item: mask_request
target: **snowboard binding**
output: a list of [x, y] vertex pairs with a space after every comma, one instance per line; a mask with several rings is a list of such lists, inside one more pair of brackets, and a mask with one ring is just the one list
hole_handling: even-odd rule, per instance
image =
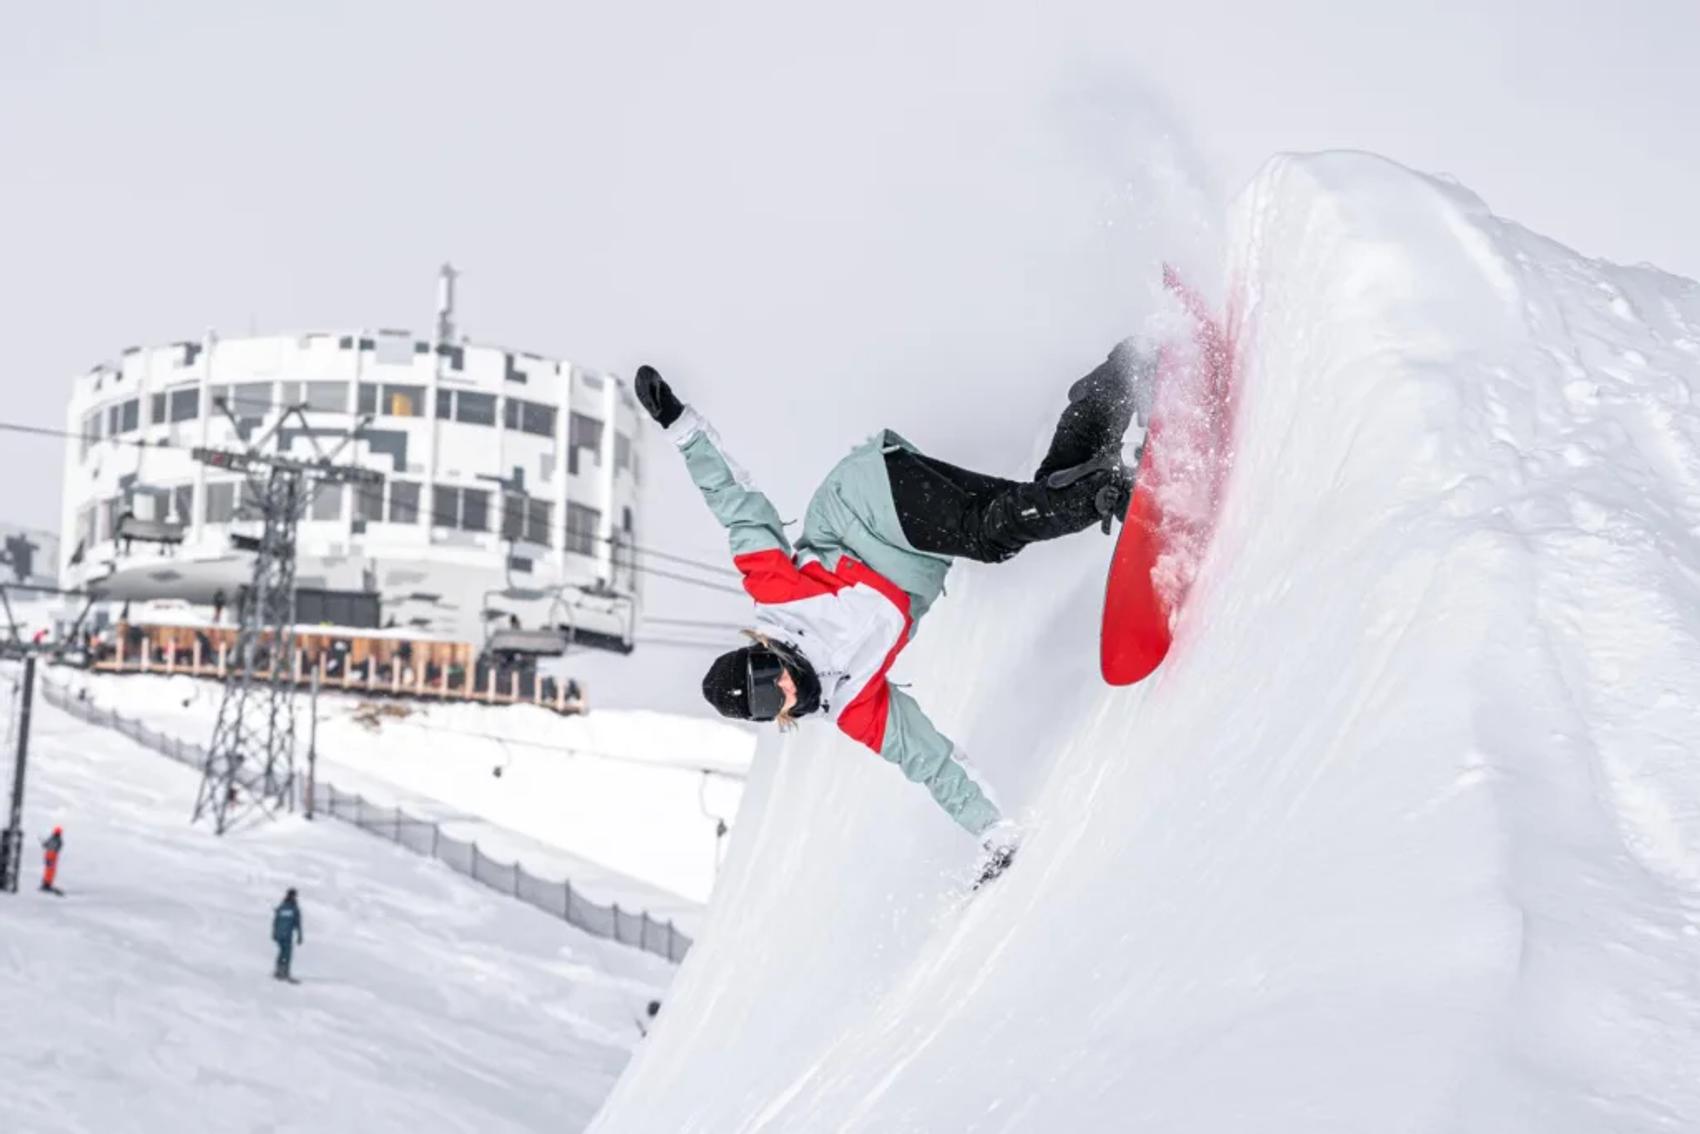
[[1099, 518], [1103, 534], [1110, 534], [1113, 521], [1125, 520], [1132, 496], [1134, 475], [1131, 469], [1122, 463], [1119, 452], [1110, 450], [1077, 465], [1048, 474], [1042, 483], [1054, 490], [1066, 490], [1089, 478], [1098, 482], [1092, 498], [1092, 505]]

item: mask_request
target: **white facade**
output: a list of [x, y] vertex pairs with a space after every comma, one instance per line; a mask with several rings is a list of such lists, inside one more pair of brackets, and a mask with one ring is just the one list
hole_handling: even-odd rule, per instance
[[[339, 458], [384, 473], [382, 489], [326, 486], [311, 500], [300, 526], [298, 585], [380, 592], [386, 620], [478, 642], [487, 622], [514, 613], [525, 626], [562, 625], [630, 639], [640, 588], [630, 548], [637, 538], [644, 416], [624, 383], [610, 375], [541, 356], [465, 342], [435, 342], [397, 331], [348, 331], [224, 339], [134, 349], [74, 380], [67, 418], [61, 549], [65, 585], [101, 588], [115, 598], [184, 598], [205, 604], [220, 590], [231, 602], [251, 569], [251, 556], [232, 550], [232, 533], [258, 534], [259, 524], [243, 516], [241, 478], [199, 463], [190, 454], [195, 446], [242, 450], [277, 426], [287, 406], [303, 404], [308, 430], [292, 415], [260, 450], [306, 457], [333, 450], [361, 415], [372, 415], [362, 435]], [[124, 515], [152, 524], [180, 544], [116, 539]]]

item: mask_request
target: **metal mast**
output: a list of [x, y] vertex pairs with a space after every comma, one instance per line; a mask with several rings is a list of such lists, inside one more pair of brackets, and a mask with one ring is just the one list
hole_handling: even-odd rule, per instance
[[[293, 406], [247, 452], [197, 447], [193, 458], [209, 466], [246, 473], [244, 508], [257, 512], [263, 527], [259, 538], [235, 537], [236, 545], [256, 552], [252, 576], [238, 603], [239, 625], [234, 653], [227, 657], [224, 691], [205, 765], [193, 819], [211, 815], [218, 835], [257, 811], [269, 818], [292, 804], [295, 785], [295, 579], [298, 523], [313, 495], [321, 485], [382, 483], [382, 474], [352, 465], [335, 464], [321, 453], [313, 461], [256, 452], [293, 414], [317, 453], [317, 442], [299, 406]], [[368, 419], [362, 417], [337, 448], [338, 453], [358, 436]]]

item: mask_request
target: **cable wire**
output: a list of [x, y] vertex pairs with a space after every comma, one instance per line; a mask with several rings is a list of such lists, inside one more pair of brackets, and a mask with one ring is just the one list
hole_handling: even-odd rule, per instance
[[[633, 543], [622, 543], [619, 536], [572, 530], [563, 516], [561, 524], [552, 523], [545, 527], [553, 550], [559, 536], [590, 540], [628, 549], [633, 553], [689, 567], [707, 574], [730, 578], [740, 578], [740, 573], [734, 569]], [[632, 569], [675, 581], [701, 586], [731, 594], [744, 594], [740, 588], [709, 583], [633, 562], [629, 565]], [[0, 421], [0, 431], [83, 440], [87, 435], [64, 430]], [[156, 443], [107, 436], [94, 442], [107, 441], [140, 449], [163, 449], [181, 452], [191, 451], [195, 447], [181, 445], [162, 440]], [[456, 528], [458, 517], [431, 507], [416, 510], [431, 520], [436, 527]], [[505, 492], [500, 496], [519, 496], [526, 501], [545, 498]], [[470, 489], [487, 494], [497, 494], [495, 489]], [[427, 481], [401, 481], [426, 487]], [[441, 487], [465, 490], [460, 486], [444, 485]], [[436, 482], [428, 482], [432, 488], [438, 487]], [[237, 516], [235, 520], [252, 518]]]

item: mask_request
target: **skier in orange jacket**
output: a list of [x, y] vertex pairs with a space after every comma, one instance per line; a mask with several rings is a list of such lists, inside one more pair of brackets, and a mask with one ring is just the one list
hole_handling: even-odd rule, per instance
[[56, 826], [50, 836], [42, 841], [44, 852], [44, 869], [40, 888], [42, 891], [58, 893], [55, 883], [59, 858], [63, 843], [62, 828]]

